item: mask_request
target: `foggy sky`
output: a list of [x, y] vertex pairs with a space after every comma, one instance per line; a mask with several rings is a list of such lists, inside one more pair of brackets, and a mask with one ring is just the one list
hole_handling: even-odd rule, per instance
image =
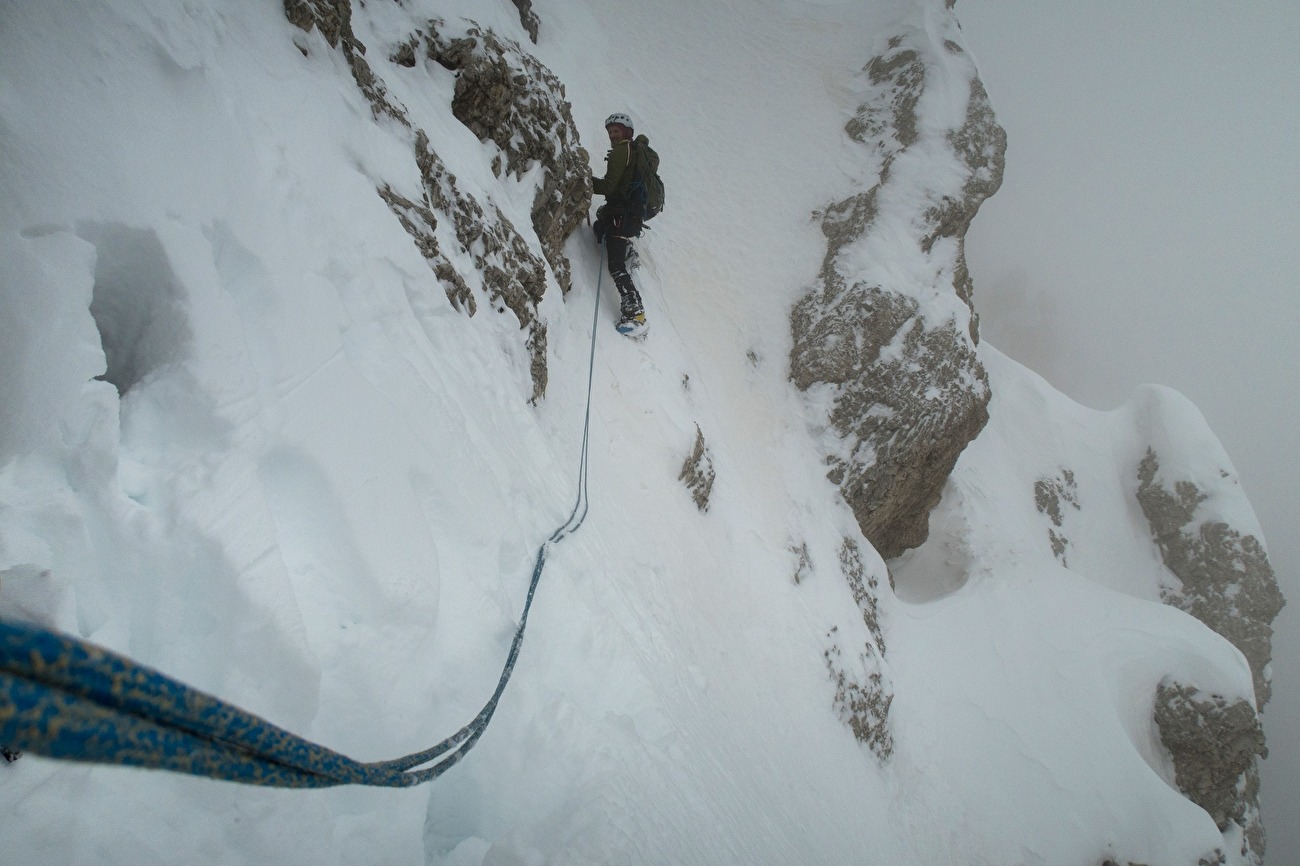
[[1101, 410], [1115, 407], [1141, 383], [1168, 384], [1195, 402], [1221, 440], [1263, 525], [1269, 554], [1288, 604], [1275, 624], [1273, 698], [1263, 716], [1271, 757], [1262, 765], [1268, 864], [1300, 864], [1300, 827], [1290, 814], [1300, 796], [1300, 545], [1295, 528], [1299, 482], [1300, 277], [1300, 147], [1300, 5], [1262, 0], [1223, 4], [1200, 0], [1037, 2], [1033, 0], [959, 0], [956, 10], [1009, 143], [1005, 185], [983, 208], [970, 231], [968, 249], [983, 337], [1081, 403]]

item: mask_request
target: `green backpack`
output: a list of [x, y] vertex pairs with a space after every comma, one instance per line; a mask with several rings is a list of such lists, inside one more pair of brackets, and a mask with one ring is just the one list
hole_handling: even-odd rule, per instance
[[656, 151], [650, 147], [648, 138], [644, 135], [638, 135], [632, 143], [631, 154], [631, 163], [633, 170], [633, 180], [630, 190], [629, 201], [642, 205], [643, 209], [642, 219], [647, 222], [663, 210], [665, 198], [664, 185], [658, 174], [659, 157]]

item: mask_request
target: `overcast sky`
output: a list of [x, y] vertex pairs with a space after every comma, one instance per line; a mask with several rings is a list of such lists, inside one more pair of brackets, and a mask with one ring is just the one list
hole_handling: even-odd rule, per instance
[[1265, 764], [1263, 801], [1270, 864], [1300, 863], [1300, 828], [1291, 813], [1300, 798], [1300, 549], [1293, 517], [1300, 502], [1300, 386], [1300, 146], [1300, 4], [1270, 0], [1145, 0], [1078, 0], [1066, 4], [1032, 0], [959, 0], [956, 9], [1009, 142], [1005, 186], [983, 209], [970, 232], [968, 248], [983, 336], [1083, 404], [1107, 410], [1124, 401], [1139, 383], [1171, 385], [1197, 404], [1231, 456], [1264, 528], [1270, 557], [1289, 604], [1275, 624], [1274, 697], [1264, 716], [1271, 756]]

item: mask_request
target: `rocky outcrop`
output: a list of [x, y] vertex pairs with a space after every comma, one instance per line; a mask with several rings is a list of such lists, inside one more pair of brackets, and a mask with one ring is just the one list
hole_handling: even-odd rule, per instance
[[[830, 385], [834, 399], [829, 421], [842, 446], [826, 456], [830, 479], [838, 485], [863, 531], [882, 556], [893, 557], [925, 541], [929, 515], [960, 453], [987, 422], [988, 378], [975, 353], [978, 332], [963, 237], [982, 201], [997, 190], [1002, 178], [1006, 140], [969, 59], [955, 42], [921, 43], [899, 35], [863, 69], [866, 99], [846, 127], [847, 135], [864, 146], [863, 161], [877, 166], [875, 184], [828, 206], [817, 215], [828, 243], [817, 285], [792, 310], [791, 380], [803, 391]], [[937, 106], [922, 112], [929, 82], [942, 77], [945, 89], [962, 76], [970, 87], [964, 111], [944, 129], [921, 120], [943, 115]], [[915, 236], [915, 267], [877, 267], [871, 249], [876, 235], [895, 250], [900, 231]]]
[[795, 557], [795, 565], [793, 573], [793, 581], [797, 586], [813, 574], [811, 555], [806, 541], [801, 541], [798, 545], [790, 544], [786, 549]]
[[679, 478], [685, 485], [700, 512], [707, 512], [713, 486], [717, 475], [701, 429], [696, 425], [697, 435], [691, 452], [684, 461]]
[[444, 22], [431, 22], [425, 39], [429, 58], [457, 73], [451, 112], [482, 141], [492, 141], [500, 150], [492, 166], [498, 177], [505, 173], [520, 177], [537, 162], [543, 168], [543, 177], [530, 214], [544, 253], [565, 293], [571, 288], [570, 265], [562, 250], [564, 241], [586, 217], [592, 197], [588, 153], [581, 146], [562, 83], [547, 68], [517, 45], [471, 23], [462, 31], [452, 31]]
[[435, 232], [438, 223], [435, 211], [449, 217], [460, 254], [471, 259], [493, 304], [501, 312], [509, 308], [527, 334], [525, 345], [529, 352], [534, 402], [544, 395], [548, 380], [546, 361], [546, 326], [535, 314], [546, 288], [544, 263], [531, 250], [512, 222], [490, 203], [487, 211], [476, 199], [461, 192], [456, 179], [435, 152], [422, 129], [416, 135], [415, 150], [424, 192], [422, 202], [417, 204], [399, 195], [387, 184], [378, 191], [414, 239], [442, 283], [453, 305], [473, 316], [478, 307], [467, 284], [440, 249]]
[[[355, 82], [370, 103], [375, 117], [387, 116], [406, 126], [411, 126], [405, 111], [391, 100], [383, 83], [375, 74], [365, 58], [366, 47], [355, 35], [352, 26], [352, 10], [350, 0], [283, 0], [286, 16], [290, 22], [307, 32], [317, 28], [331, 47], [342, 51], [349, 65]], [[306, 54], [306, 49], [300, 45], [300, 49]]]
[[1221, 831], [1236, 823], [1242, 830], [1242, 863], [1262, 864], [1265, 839], [1258, 803], [1259, 785], [1258, 759], [1268, 754], [1257, 713], [1269, 699], [1272, 622], [1285, 604], [1261, 541], [1214, 517], [1214, 509], [1202, 508], [1213, 498], [1190, 480], [1169, 478], [1150, 447], [1138, 465], [1136, 497], [1170, 576], [1161, 586], [1162, 600], [1189, 613], [1239, 648], [1251, 668], [1256, 704], [1241, 699], [1232, 703], [1175, 683], [1161, 683], [1156, 696], [1155, 722], [1173, 759], [1179, 790], [1209, 813]]
[[532, 8], [532, 0], [512, 0], [519, 11], [520, 23], [528, 33], [532, 43], [537, 44], [540, 26], [540, 19]]
[[1082, 510], [1079, 502], [1077, 484], [1072, 470], [1064, 468], [1058, 476], [1040, 478], [1034, 484], [1035, 503], [1039, 512], [1048, 516], [1052, 524], [1048, 531], [1049, 540], [1053, 553], [1063, 566], [1068, 566], [1067, 557], [1070, 542], [1063, 530], [1066, 514], [1065, 506], [1070, 506], [1076, 511]]
[[1163, 681], [1157, 688], [1154, 717], [1162, 740], [1173, 761], [1176, 784], [1182, 793], [1208, 813], [1222, 833], [1233, 823], [1241, 828], [1241, 861], [1258, 866], [1264, 862], [1265, 835], [1258, 804], [1260, 782], [1257, 759], [1267, 757], [1264, 734], [1254, 707], [1248, 701], [1240, 700], [1230, 703], [1220, 696], [1202, 694], [1195, 689]]
[[[498, 151], [492, 163], [493, 173], [521, 179], [537, 165], [541, 166], [530, 216], [541, 257], [534, 252], [534, 246], [493, 201], [482, 202], [464, 191], [436, 151], [426, 131], [416, 127], [405, 108], [393, 100], [383, 82], [365, 60], [366, 48], [353, 32], [350, 0], [283, 0], [287, 18], [306, 32], [317, 28], [330, 46], [344, 52], [355, 82], [370, 103], [375, 118], [389, 117], [410, 131], [413, 157], [423, 186], [418, 195], [385, 181], [376, 190], [414, 241], [455, 308], [472, 316], [479, 310], [473, 283], [478, 282], [495, 310], [516, 316], [529, 358], [533, 403], [544, 396], [547, 386], [547, 329], [536, 312], [547, 287], [547, 264], [565, 294], [571, 286], [571, 266], [562, 249], [566, 239], [584, 219], [592, 200], [588, 156], [580, 145], [562, 84], [547, 68], [513, 42], [466, 21], [454, 26], [440, 20], [429, 21], [387, 51], [390, 63], [414, 69], [423, 57], [457, 73], [451, 112], [481, 140], [495, 142]], [[536, 18], [528, 2], [520, 2], [521, 21], [536, 39]], [[463, 272], [452, 265], [451, 256], [474, 262], [475, 274]]]
[[[893, 753], [893, 739], [889, 724], [889, 713], [893, 698], [892, 686], [884, 668], [885, 644], [878, 603], [880, 586], [878, 578], [868, 571], [859, 548], [853, 540], [845, 538], [838, 553], [842, 573], [848, 583], [871, 638], [858, 653], [852, 664], [847, 659], [837, 640], [823, 655], [835, 689], [833, 704], [838, 716], [850, 729], [858, 741], [872, 750], [880, 761], [886, 761]], [[839, 632], [834, 627], [828, 636], [834, 640]]]
[[1257, 706], [1261, 710], [1272, 693], [1267, 671], [1271, 658], [1272, 622], [1285, 604], [1266, 553], [1258, 537], [1243, 534], [1222, 521], [1197, 516], [1198, 507], [1209, 498], [1192, 481], [1182, 480], [1171, 483], [1160, 478], [1160, 467], [1156, 453], [1149, 449], [1139, 465], [1137, 498], [1165, 564], [1177, 581], [1164, 584], [1160, 590], [1164, 601], [1187, 612], [1233, 643], [1249, 661], [1254, 682]]

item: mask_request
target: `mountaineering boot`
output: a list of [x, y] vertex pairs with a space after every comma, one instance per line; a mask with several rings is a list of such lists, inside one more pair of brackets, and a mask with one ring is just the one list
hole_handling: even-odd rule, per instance
[[620, 306], [621, 317], [616, 327], [619, 332], [628, 335], [635, 336], [644, 333], [646, 329], [646, 319], [642, 302], [638, 292], [635, 288], [629, 285], [625, 288], [620, 286], [621, 301]]
[[639, 336], [645, 332], [647, 326], [642, 302], [639, 294], [633, 286], [626, 289], [621, 289], [621, 302], [620, 306], [621, 318], [616, 327], [619, 332], [631, 336]]
[[647, 321], [643, 311], [638, 310], [631, 313], [625, 313], [619, 322], [616, 327], [619, 332], [627, 336], [634, 337], [644, 335], [648, 329]]
[[644, 312], [643, 306], [638, 295], [634, 291], [624, 294], [621, 300], [620, 309], [621, 317], [625, 319], [633, 317], [640, 313]]

